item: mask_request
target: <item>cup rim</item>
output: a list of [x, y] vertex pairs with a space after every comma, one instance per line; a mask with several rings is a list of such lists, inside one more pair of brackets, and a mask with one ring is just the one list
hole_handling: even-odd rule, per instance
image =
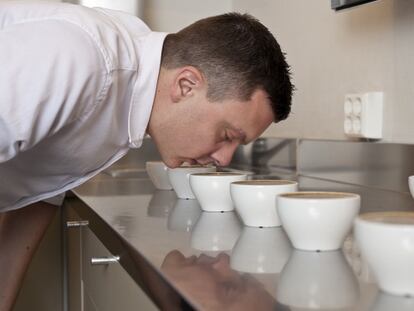
[[146, 164], [156, 164], [161, 163], [165, 165], [166, 167], [166, 164], [161, 160], [152, 160], [150, 161], [146, 161]]
[[295, 192], [283, 193], [277, 197], [290, 200], [310, 200], [314, 201], [325, 200], [341, 200], [352, 199], [361, 198], [358, 194], [346, 192], [323, 191], [299, 191]]
[[202, 173], [194, 173], [190, 174], [190, 176], [205, 177], [219, 177], [238, 176], [247, 176], [246, 174], [234, 172], [206, 172]]
[[[363, 213], [358, 216], [355, 221], [360, 223], [381, 226], [399, 228], [409, 229], [414, 230], [414, 212], [406, 211], [384, 211], [382, 212], [369, 212]], [[400, 218], [404, 218], [404, 216], [412, 219], [412, 223], [394, 222], [389, 222], [383, 220], [385, 219]]]
[[265, 186], [263, 187], [270, 186], [281, 186], [292, 185], [296, 185], [299, 183], [298, 182], [290, 180], [278, 179], [260, 179], [256, 180], [249, 180], [232, 182], [231, 185], [248, 186], [257, 186], [255, 187], [261, 186]]

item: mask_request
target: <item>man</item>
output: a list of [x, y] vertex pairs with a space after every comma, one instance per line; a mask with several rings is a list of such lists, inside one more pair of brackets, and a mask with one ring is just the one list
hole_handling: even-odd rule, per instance
[[[291, 309], [278, 303], [266, 290], [263, 285], [249, 274], [242, 274], [231, 269], [229, 256], [224, 253], [220, 253], [215, 257], [211, 257], [207, 255], [203, 254], [196, 256], [185, 257], [180, 251], [174, 250], [167, 254], [162, 264], [161, 269], [169, 280], [193, 303], [198, 310], [204, 310], [219, 311], [224, 310], [229, 311], [233, 310], [242, 311], [258, 310], [259, 311], [276, 310], [280, 311], [289, 310]], [[180, 310], [180, 307], [174, 308], [177, 304], [171, 304], [171, 310]]]
[[277, 42], [268, 30], [256, 20], [248, 15], [228, 14], [204, 19], [174, 34], [151, 32], [145, 24], [134, 16], [111, 10], [91, 9], [61, 2], [0, 2], [0, 5], [0, 171], [0, 310], [8, 310], [12, 306], [28, 264], [65, 192], [81, 184], [118, 160], [131, 148], [139, 148], [146, 133], [153, 138], [164, 161], [171, 168], [186, 162], [206, 164], [227, 165], [238, 145], [253, 141], [272, 123], [285, 119], [290, 111], [292, 88], [287, 64]]

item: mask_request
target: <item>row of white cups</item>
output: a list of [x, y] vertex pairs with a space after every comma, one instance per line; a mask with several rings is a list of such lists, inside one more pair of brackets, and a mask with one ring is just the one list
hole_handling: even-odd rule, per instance
[[[370, 311], [387, 310], [414, 310], [414, 298], [409, 299], [379, 292], [373, 297], [372, 290], [360, 289], [358, 282], [357, 275], [367, 282], [372, 283], [372, 275], [365, 263], [360, 259], [359, 254], [352, 243], [345, 242], [344, 250], [321, 252], [300, 251], [293, 248], [284, 230], [280, 227], [263, 228], [243, 226], [235, 212], [218, 213], [210, 212], [203, 212], [197, 200], [178, 199], [174, 191], [157, 190], [153, 194], [148, 206], [148, 217], [167, 217], [167, 229], [173, 231], [182, 231], [190, 233], [190, 241], [191, 248], [212, 255], [224, 251], [230, 251], [230, 267], [238, 272], [253, 274], [256, 279], [263, 283], [270, 293], [274, 293], [277, 301], [291, 307], [310, 309], [330, 309], [357, 308], [367, 306]], [[364, 297], [359, 291], [365, 291]]]
[[[184, 166], [172, 169], [167, 168], [163, 162], [147, 162], [146, 166], [149, 177], [157, 188], [167, 190], [172, 188], [180, 199], [196, 199], [204, 212], [227, 212], [235, 210], [246, 226], [263, 228], [282, 226], [295, 249], [314, 252], [339, 250], [352, 227], [354, 237], [362, 256], [372, 271], [380, 289], [390, 294], [404, 296], [414, 296], [414, 212], [387, 212], [359, 214], [361, 197], [355, 193], [323, 192], [312, 192], [298, 191], [298, 182], [286, 180], [247, 180], [247, 174], [230, 172], [216, 172], [216, 167]], [[410, 189], [414, 189], [414, 176], [410, 181]]]

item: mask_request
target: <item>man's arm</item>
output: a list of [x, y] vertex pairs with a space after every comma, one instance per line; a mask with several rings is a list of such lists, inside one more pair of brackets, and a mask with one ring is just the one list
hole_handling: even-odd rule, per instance
[[57, 207], [53, 205], [43, 202], [38, 202], [20, 209], [2, 213], [0, 213], [0, 306], [0, 310], [5, 311], [11, 310], [17, 297], [20, 288], [26, 271], [33, 256], [56, 211]]

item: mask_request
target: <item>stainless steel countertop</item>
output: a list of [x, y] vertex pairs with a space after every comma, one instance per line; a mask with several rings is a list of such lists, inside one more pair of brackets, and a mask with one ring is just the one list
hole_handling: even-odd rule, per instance
[[[255, 310], [305, 310], [309, 309], [326, 310], [410, 310], [414, 309], [414, 299], [395, 297], [379, 292], [370, 271], [361, 259], [351, 236], [347, 238], [341, 251], [331, 252], [306, 252], [293, 250], [282, 228], [244, 228], [235, 212], [219, 213], [203, 213], [195, 200], [178, 200], [173, 191], [156, 191], [144, 171], [134, 176], [115, 177], [102, 173], [73, 191], [84, 204], [78, 205], [80, 213], [99, 222], [96, 230], [92, 228], [105, 245], [109, 245], [111, 232], [132, 249], [148, 266], [156, 278], [165, 281], [170, 288], [196, 309], [232, 310], [250, 310], [249, 304], [255, 306]], [[400, 200], [410, 200], [409, 196], [389, 191], [382, 191], [312, 178], [278, 174], [267, 176], [272, 178], [297, 179], [302, 190], [328, 190], [356, 192], [362, 194], [362, 211], [376, 210], [376, 206], [384, 206], [384, 199], [394, 203]], [[186, 257], [206, 255], [216, 258], [220, 253], [227, 270], [231, 271], [233, 283], [229, 284], [210, 275], [202, 275], [201, 270], [171, 271], [162, 266], [166, 256], [173, 251], [178, 251]], [[145, 287], [146, 280], [137, 276], [136, 281]], [[131, 263], [124, 262], [127, 270]], [[108, 233], [101, 234], [102, 230]]]

